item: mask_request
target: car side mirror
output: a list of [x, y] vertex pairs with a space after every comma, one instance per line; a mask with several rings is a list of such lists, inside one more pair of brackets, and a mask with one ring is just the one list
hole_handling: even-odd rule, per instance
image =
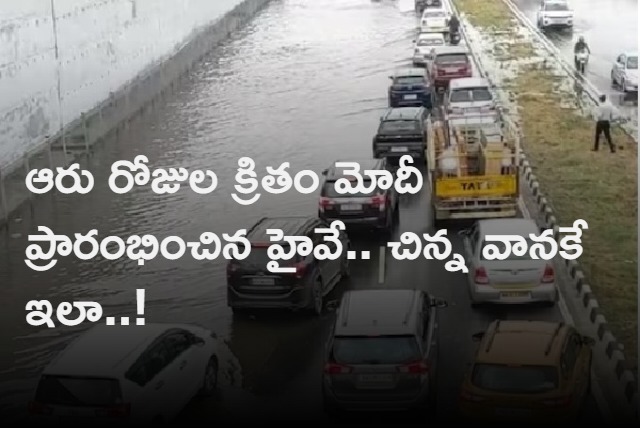
[[582, 339], [582, 343], [586, 346], [594, 346], [596, 342], [595, 339], [592, 338], [588, 336], [583, 336]]
[[479, 332], [472, 335], [472, 340], [475, 341], [479, 341], [484, 337], [485, 333], [483, 332]]
[[431, 306], [432, 307], [440, 308], [444, 308], [448, 307], [448, 303], [446, 300], [440, 299], [432, 299]]

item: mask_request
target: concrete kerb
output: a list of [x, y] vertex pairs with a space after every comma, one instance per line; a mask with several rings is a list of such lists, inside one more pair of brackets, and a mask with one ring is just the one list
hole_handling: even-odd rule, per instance
[[[579, 262], [572, 260], [565, 260], [565, 265], [568, 275], [572, 282], [574, 290], [583, 302], [584, 317], [590, 321], [597, 332], [597, 340], [604, 345], [605, 353], [608, 360], [613, 363], [615, 377], [620, 383], [620, 389], [626, 398], [629, 405], [633, 407], [637, 402], [637, 382], [633, 373], [627, 367], [625, 358], [620, 345], [611, 331], [605, 318], [600, 312], [599, 304], [585, 278], [584, 272]], [[553, 229], [555, 238], [559, 243], [559, 226], [552, 207], [549, 201], [540, 190], [540, 184], [525, 153], [523, 151], [519, 161], [521, 178], [525, 180], [540, 213], [544, 215], [546, 226]], [[524, 24], [527, 28], [531, 29], [530, 23], [509, 0], [503, 0], [510, 8], [514, 14]], [[469, 49], [480, 74], [488, 78], [481, 61], [477, 56], [473, 49]], [[470, 48], [470, 40], [465, 29], [467, 22], [461, 17], [461, 34]], [[575, 79], [562, 58], [555, 52], [550, 52], [552, 57], [559, 61], [571, 77]], [[547, 41], [540, 40], [543, 36], [535, 29], [534, 33], [544, 47], [551, 50]], [[452, 0], [448, 0], [453, 11], [459, 16], [461, 16]], [[592, 95], [594, 94], [587, 89], [590, 98], [596, 103], [597, 98]], [[584, 85], [584, 82], [577, 81], [578, 85]], [[495, 82], [489, 82], [494, 86]]]
[[[80, 155], [89, 154], [94, 146], [112, 136], [117, 137], [122, 129], [126, 129], [131, 121], [139, 115], [144, 114], [148, 108], [154, 109], [160, 99], [175, 91], [179, 83], [208, 52], [225, 40], [268, 4], [272, 0], [244, 0], [228, 12], [207, 26], [196, 30], [180, 48], [140, 72], [137, 77], [126, 83], [117, 91], [112, 93], [92, 109], [82, 113], [79, 117], [64, 126], [55, 134], [47, 137], [33, 149], [28, 151], [21, 157], [0, 167], [0, 226], [7, 226], [12, 213], [31, 200], [34, 195], [22, 186], [9, 193], [6, 187], [7, 183], [20, 181], [24, 163], [36, 165], [42, 168], [66, 167]], [[48, 163], [32, 162], [33, 156], [46, 152]]]

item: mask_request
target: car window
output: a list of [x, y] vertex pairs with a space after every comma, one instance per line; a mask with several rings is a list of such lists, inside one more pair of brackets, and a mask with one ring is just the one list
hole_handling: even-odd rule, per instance
[[[509, 256], [504, 260], [532, 260], [530, 255], [529, 250], [535, 242], [527, 238], [525, 240], [527, 243], [527, 252], [522, 256], [517, 256], [510, 252]], [[482, 253], [487, 245], [495, 245], [498, 249], [498, 251], [503, 252], [505, 251], [505, 244], [501, 242], [490, 242], [484, 241], [482, 246], [480, 250], [480, 260], [486, 260], [482, 254]], [[545, 247], [545, 252], [551, 252], [552, 249], [550, 244], [542, 243]], [[516, 244], [512, 240], [512, 245]]]
[[465, 88], [463, 89], [456, 89], [450, 92], [450, 102], [454, 103], [459, 102], [486, 101], [492, 101], [492, 96], [490, 92], [487, 88]]
[[190, 337], [187, 332], [183, 331], [177, 331], [165, 337], [163, 341], [168, 350], [168, 358], [172, 361], [183, 353], [190, 348], [192, 343]]
[[169, 354], [169, 350], [165, 346], [163, 341], [159, 341], [150, 347], [133, 365], [126, 373], [125, 377], [138, 385], [143, 386], [149, 382], [163, 370], [172, 360]]
[[[342, 194], [338, 193], [335, 187], [336, 181], [326, 181], [322, 188], [321, 192], [321, 196], [331, 198], [342, 198], [365, 197], [370, 197], [379, 193], [380, 193], [380, 190], [376, 188], [370, 192], [360, 192], [356, 194]], [[372, 185], [371, 180], [363, 180], [363, 185], [367, 188]]]
[[43, 375], [38, 384], [35, 395], [35, 401], [45, 404], [69, 406], [107, 406], [119, 403], [122, 397], [119, 381], [115, 379], [96, 378], [74, 377]]
[[383, 121], [381, 124], [378, 132], [381, 134], [410, 133], [420, 133], [420, 128], [418, 122], [414, 120], [392, 120], [388, 121]]
[[403, 364], [420, 360], [421, 356], [420, 349], [417, 341], [414, 336], [380, 336], [378, 337], [336, 337], [334, 341], [332, 352], [333, 359], [338, 363], [345, 364]]
[[559, 382], [558, 370], [554, 367], [548, 366], [515, 366], [484, 364], [476, 364], [472, 373], [472, 384], [477, 387], [485, 390], [503, 393], [541, 393], [557, 389]]
[[634, 70], [638, 69], [638, 57], [636, 56], [631, 56], [627, 59], [627, 63], [626, 68], [629, 69], [634, 69]]
[[440, 39], [428, 38], [422, 38], [424, 39], [419, 39], [417, 43], [418, 46], [435, 46], [444, 45], [444, 40]]
[[574, 333], [569, 336], [567, 340], [566, 346], [561, 358], [561, 369], [564, 375], [569, 376], [572, 372], [575, 366], [576, 360], [579, 352], [580, 342], [579, 337]]
[[451, 64], [466, 63], [468, 62], [468, 58], [466, 54], [458, 53], [453, 54], [443, 54], [437, 55], [436, 60], [436, 64]]
[[567, 4], [563, 3], [547, 3], [545, 6], [545, 10], [548, 11], [568, 11], [569, 9]]
[[394, 83], [400, 85], [417, 85], [424, 84], [425, 82], [425, 77], [423, 76], [404, 76], [400, 77], [396, 77], [394, 80]]

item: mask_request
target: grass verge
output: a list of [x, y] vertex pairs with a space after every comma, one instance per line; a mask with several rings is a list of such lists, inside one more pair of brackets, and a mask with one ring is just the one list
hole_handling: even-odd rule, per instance
[[[590, 229], [583, 234], [584, 252], [580, 259], [586, 276], [616, 337], [625, 345], [625, 354], [629, 368], [637, 370], [637, 216], [637, 143], [619, 129], [614, 129], [612, 137], [619, 151], [612, 155], [603, 141], [599, 152], [592, 152], [594, 121], [585, 115], [578, 106], [566, 101], [571, 95], [561, 89], [558, 78], [552, 75], [552, 71], [539, 63], [519, 66], [516, 77], [509, 82], [515, 95], [525, 139], [523, 147], [561, 225], [570, 226], [576, 218], [587, 220]], [[509, 9], [501, 0], [453, 0], [459, 10], [465, 13], [469, 23], [486, 34], [511, 32], [516, 38], [516, 25]], [[530, 56], [534, 50], [532, 45], [519, 41], [500, 61], [514, 61]]]

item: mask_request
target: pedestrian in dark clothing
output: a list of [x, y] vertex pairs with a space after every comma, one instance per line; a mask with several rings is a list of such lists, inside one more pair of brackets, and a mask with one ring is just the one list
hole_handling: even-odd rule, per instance
[[613, 118], [613, 107], [607, 100], [605, 95], [600, 95], [600, 103], [597, 109], [596, 116], [595, 144], [594, 145], [593, 151], [598, 151], [599, 147], [599, 142], [601, 134], [604, 134], [610, 146], [611, 153], [615, 153], [615, 148], [612, 142], [610, 131], [610, 125]]

